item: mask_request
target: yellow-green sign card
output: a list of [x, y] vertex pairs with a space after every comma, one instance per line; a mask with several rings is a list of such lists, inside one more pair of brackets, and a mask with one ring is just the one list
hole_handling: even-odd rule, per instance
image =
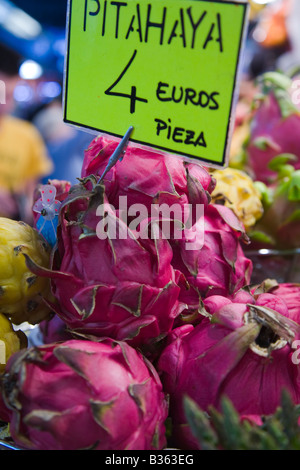
[[247, 22], [247, 3], [242, 1], [174, 0], [134, 0], [120, 1], [98, 0], [69, 0], [69, 20], [68, 47], [65, 78], [64, 117], [65, 122], [121, 138], [130, 126], [134, 128], [131, 138], [133, 142], [217, 166], [225, 166], [230, 138], [230, 126], [232, 122], [238, 72]]

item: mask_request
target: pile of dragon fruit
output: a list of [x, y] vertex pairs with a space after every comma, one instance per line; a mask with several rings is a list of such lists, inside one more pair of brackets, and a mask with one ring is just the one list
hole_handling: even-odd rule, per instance
[[[262, 422], [262, 418], [275, 412], [280, 403], [282, 391], [287, 390], [294, 404], [300, 404], [299, 364], [297, 350], [300, 344], [300, 285], [268, 279], [256, 286], [252, 282], [253, 263], [246, 255], [251, 240], [243, 222], [231, 208], [214, 199], [217, 181], [213, 172], [198, 164], [129, 144], [123, 159], [115, 164], [99, 184], [99, 180], [118, 144], [116, 140], [99, 135], [85, 152], [81, 175], [76, 185], [54, 180], [48, 182], [55, 190], [59, 208], [56, 242], [52, 248], [49, 266], [42, 266], [25, 253], [27, 267], [35, 276], [49, 280], [51, 291], [41, 299], [48, 308], [48, 314], [39, 324], [44, 344], [21, 349], [9, 358], [1, 380], [0, 418], [7, 422], [13, 442], [22, 449], [71, 450], [126, 450], [199, 449], [199, 444], [187, 421], [183, 400], [187, 395], [206, 413], [212, 405], [219, 410], [224, 395], [231, 400], [241, 420], [254, 425]], [[151, 208], [154, 204], [181, 207], [183, 211], [189, 210], [189, 224], [178, 238], [177, 218], [170, 213], [171, 232], [168, 238], [161, 233], [161, 220], [154, 217]], [[149, 213], [133, 227], [131, 215], [125, 221], [120, 202], [125, 197], [129, 208], [141, 203]], [[103, 211], [107, 223], [105, 236], [99, 236], [99, 206]], [[189, 249], [199, 233], [203, 236], [198, 249]], [[159, 236], [149, 237], [153, 226]], [[196, 206], [204, 208], [203, 214], [197, 215]], [[111, 227], [116, 227], [119, 236], [113, 236]]]

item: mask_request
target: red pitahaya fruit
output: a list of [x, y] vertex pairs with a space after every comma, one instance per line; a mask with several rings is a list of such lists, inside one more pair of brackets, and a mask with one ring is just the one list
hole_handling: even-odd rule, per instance
[[[181, 206], [201, 204], [207, 205], [211, 200], [210, 195], [215, 187], [216, 181], [208, 171], [198, 164], [188, 163], [179, 158], [169, 155], [141, 148], [129, 143], [122, 161], [116, 163], [103, 179], [106, 194], [110, 203], [118, 210], [121, 196], [126, 196], [127, 207], [132, 206], [136, 203], [144, 205], [150, 213], [152, 203], [171, 205], [177, 204]], [[100, 136], [94, 139], [85, 153], [81, 177], [85, 178], [92, 174], [100, 177], [104, 171], [109, 159], [118, 145], [117, 141]]]
[[269, 162], [275, 157], [281, 154], [292, 154], [296, 156], [293, 165], [295, 169], [300, 169], [300, 110], [293, 102], [291, 89], [292, 85], [292, 81], [283, 74], [272, 72], [268, 72], [261, 77], [262, 95], [251, 123], [250, 136], [246, 144], [247, 165], [251, 174], [254, 178], [267, 184], [271, 182], [277, 174], [269, 168]]
[[181, 240], [172, 240], [173, 256], [172, 265], [184, 275], [185, 281], [181, 283], [180, 300], [189, 307], [181, 313], [181, 320], [187, 315], [188, 321], [194, 315], [197, 320], [201, 319], [202, 305], [202, 298], [217, 294], [229, 297], [250, 282], [252, 270], [252, 263], [244, 254], [241, 241], [248, 242], [248, 238], [242, 225], [231, 209], [221, 205], [211, 204], [204, 209], [204, 216], [190, 229], [184, 231], [184, 235]]
[[165, 391], [170, 395], [170, 415], [172, 419], [173, 445], [190, 449], [197, 448], [197, 443], [188, 429], [183, 406], [183, 399], [186, 394], [196, 402], [202, 410], [208, 412], [211, 405], [220, 410], [221, 397], [227, 396], [242, 418], [250, 415], [259, 417], [272, 414], [280, 404], [281, 394], [284, 388], [289, 392], [294, 403], [300, 403], [299, 360], [297, 360], [298, 353], [293, 348], [299, 348], [300, 328], [300, 311], [297, 319], [293, 314], [293, 321], [286, 303], [281, 298], [269, 293], [253, 294], [241, 291], [231, 301], [221, 296], [212, 296], [203, 301], [208, 316], [198, 325], [185, 325], [171, 331], [168, 342], [159, 359], [158, 368]]
[[62, 342], [73, 338], [72, 334], [68, 330], [67, 326], [61, 319], [58, 315], [54, 314], [52, 317], [39, 323], [38, 327], [41, 338], [43, 344], [46, 344]]
[[[180, 312], [181, 305], [178, 300], [180, 290], [177, 284], [180, 273], [175, 271], [171, 265], [172, 251], [168, 241], [163, 238], [151, 239], [137, 238], [136, 233], [130, 230], [106, 200], [103, 186], [95, 184], [91, 190], [86, 188], [94, 179], [92, 177], [72, 187], [60, 210], [58, 230], [58, 244], [52, 263], [52, 270], [46, 270], [36, 266], [27, 256], [27, 266], [34, 272], [38, 272], [43, 276], [51, 278], [52, 292], [57, 301], [55, 305], [49, 304], [50, 308], [65, 322], [69, 329], [99, 337], [106, 336], [119, 340], [127, 340], [132, 346], [143, 347], [144, 352], [149, 349], [172, 329], [175, 319]], [[96, 215], [98, 208], [103, 207], [104, 219], [108, 221], [107, 232], [103, 230], [99, 235], [98, 226], [101, 218]]]
[[273, 171], [277, 175], [272, 184], [267, 188], [263, 186], [258, 186], [262, 193], [267, 191], [267, 203], [265, 203], [264, 214], [254, 227], [253, 232], [248, 233], [254, 245], [263, 246], [270, 248], [283, 249], [291, 249], [300, 247], [300, 169], [296, 170], [292, 164], [297, 157], [289, 154], [277, 156], [270, 162], [269, 166]]
[[279, 284], [272, 285], [265, 291], [277, 296], [285, 302], [288, 308], [289, 312], [289, 317], [296, 322], [299, 321], [300, 315], [300, 283], [277, 283]]
[[16, 445], [23, 449], [36, 450], [155, 450], [162, 449], [166, 443], [164, 423], [167, 417], [167, 401], [159, 378], [155, 369], [140, 353], [125, 343], [103, 339], [98, 342], [83, 340], [71, 340], [63, 343], [47, 345], [27, 349], [11, 357], [2, 380], [2, 393], [4, 402], [9, 412], [10, 433]]

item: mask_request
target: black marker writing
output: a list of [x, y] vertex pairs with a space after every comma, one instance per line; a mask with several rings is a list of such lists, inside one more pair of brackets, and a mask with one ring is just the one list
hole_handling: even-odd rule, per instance
[[108, 22], [113, 27], [114, 35], [114, 39], [129, 39], [132, 35], [137, 34], [137, 38], [140, 43], [155, 43], [161, 45], [180, 45], [185, 48], [198, 49], [204, 51], [213, 47], [221, 53], [224, 51], [222, 24], [222, 18], [220, 13], [216, 13], [203, 10], [199, 12], [199, 9], [194, 6], [180, 7], [175, 17], [173, 12], [169, 12], [168, 5], [164, 6], [163, 3], [155, 6], [149, 3], [146, 8], [142, 8], [139, 2], [129, 2], [101, 0], [85, 0], [83, 28], [85, 33], [91, 21], [97, 21], [104, 37], [112, 30], [107, 28]]
[[207, 93], [206, 91], [197, 91], [192, 88], [187, 87], [183, 88], [183, 87], [171, 86], [167, 83], [159, 82], [156, 89], [156, 98], [160, 101], [164, 102], [168, 102], [172, 101], [176, 103], [181, 103], [185, 105], [191, 104], [203, 108], [207, 108], [211, 110], [215, 110], [219, 109], [219, 105], [215, 97], [220, 93], [215, 91], [211, 93]]

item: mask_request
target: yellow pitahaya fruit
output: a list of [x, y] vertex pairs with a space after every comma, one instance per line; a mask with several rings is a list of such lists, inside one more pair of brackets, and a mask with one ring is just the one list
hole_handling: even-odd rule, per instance
[[8, 218], [0, 218], [0, 312], [10, 319], [14, 324], [18, 325], [24, 322], [32, 324], [36, 324], [47, 317], [50, 313], [49, 307], [44, 304], [43, 298], [49, 298], [50, 292], [50, 284], [48, 279], [38, 277], [29, 270], [26, 265], [24, 254], [29, 256], [42, 266], [48, 267], [50, 262], [50, 247], [34, 228], [24, 222], [12, 220]]
[[216, 181], [216, 186], [212, 194], [212, 202], [219, 204], [222, 204], [230, 208], [244, 225], [246, 231], [252, 228], [263, 215], [263, 209], [262, 196], [251, 177], [243, 171], [229, 167], [224, 169], [214, 171], [213, 175]]

